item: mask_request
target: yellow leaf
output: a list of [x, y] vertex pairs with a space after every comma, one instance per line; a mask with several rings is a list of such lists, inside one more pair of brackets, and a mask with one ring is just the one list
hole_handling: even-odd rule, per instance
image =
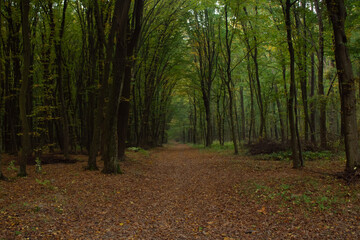
[[257, 210], [258, 213], [266, 214], [266, 212], [267, 214], [266, 209], [264, 205], [260, 210]]
[[123, 226], [125, 224], [123, 223], [119, 223], [120, 226]]

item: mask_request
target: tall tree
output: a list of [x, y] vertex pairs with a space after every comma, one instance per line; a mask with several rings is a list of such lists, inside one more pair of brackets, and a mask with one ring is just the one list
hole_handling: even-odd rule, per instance
[[108, 89], [108, 85], [110, 74], [111, 64], [113, 59], [114, 49], [114, 40], [117, 28], [116, 20], [118, 16], [114, 14], [112, 19], [112, 23], [108, 37], [106, 40], [105, 28], [99, 6], [98, 1], [94, 0], [93, 2], [94, 6], [94, 11], [97, 30], [99, 44], [99, 48], [100, 54], [105, 46], [105, 52], [104, 67], [103, 72], [100, 77], [99, 84], [98, 94], [97, 99], [97, 108], [95, 112], [93, 129], [91, 139], [89, 156], [88, 161], [88, 170], [97, 170], [96, 159], [100, 146], [100, 142], [101, 128], [99, 127], [103, 121], [105, 100]]
[[131, 21], [129, 18], [129, 26], [131, 22], [131, 26], [127, 30], [127, 51], [125, 72], [123, 89], [122, 89], [120, 105], [119, 107], [117, 128], [118, 134], [118, 156], [119, 160], [124, 160], [126, 144], [128, 124], [130, 106], [131, 88], [131, 82], [133, 75], [132, 70], [134, 63], [136, 52], [135, 53], [139, 40], [142, 26], [143, 16], [144, 0], [136, 0], [133, 11]]
[[[65, 0], [63, 4], [61, 23], [60, 25], [59, 34], [55, 41], [55, 48], [56, 60], [55, 60], [57, 67], [56, 69], [57, 73], [57, 87], [59, 94], [60, 105], [61, 115], [62, 137], [62, 144], [63, 154], [65, 159], [69, 159], [69, 152], [70, 142], [69, 144], [70, 139], [69, 134], [69, 120], [66, 102], [64, 91], [66, 86], [64, 83], [63, 65], [63, 61], [62, 46], [65, 28], [66, 12], [68, 4], [68, 0]], [[51, 8], [52, 6], [54, 4], [51, 4]]]
[[314, 2], [315, 4], [315, 8], [317, 13], [319, 29], [319, 37], [318, 42], [319, 46], [317, 56], [318, 54], [318, 93], [320, 100], [320, 110], [319, 108], [320, 117], [319, 121], [320, 127], [320, 144], [322, 148], [326, 148], [327, 146], [326, 117], [326, 101], [324, 91], [323, 75], [324, 65], [324, 30], [323, 21], [322, 10], [320, 6], [319, 0], [315, 0]]
[[225, 83], [227, 89], [229, 100], [229, 114], [231, 130], [232, 139], [234, 147], [234, 153], [238, 155], [237, 133], [236, 126], [235, 128], [234, 109], [234, 102], [233, 104], [234, 99], [233, 95], [234, 95], [233, 91], [234, 87], [233, 88], [232, 73], [232, 46], [234, 34], [231, 32], [230, 27], [229, 18], [228, 5], [229, 4], [225, 3], [224, 11], [225, 15], [225, 48], [222, 54], [225, 62], [225, 72], [223, 80]]
[[[4, 97], [4, 93], [3, 84], [5, 80], [4, 78], [3, 71], [3, 63], [1, 60], [0, 65], [0, 180], [4, 180], [5, 178], [4, 174], [2, 172], [2, 160], [3, 140], [3, 109], [4, 103], [3, 101]], [[1, 31], [3, 23], [2, 22], [2, 17], [0, 12], [0, 41], [1, 43], [3, 40], [2, 31]], [[4, 58], [3, 57], [3, 53], [2, 44], [0, 44], [0, 59]], [[0, 1], [0, 10], [1, 12], [2, 6], [2, 1]]]
[[202, 96], [203, 101], [205, 110], [206, 125], [205, 138], [205, 146], [210, 147], [212, 143], [213, 139], [212, 113], [211, 112], [211, 98], [212, 86], [215, 79], [216, 74], [217, 56], [218, 55], [216, 47], [215, 36], [215, 29], [213, 9], [204, 9], [203, 11], [197, 12], [195, 10], [194, 17], [194, 26], [191, 26], [194, 28], [193, 32], [194, 36], [194, 46], [196, 50], [195, 61], [197, 66], [199, 77]]
[[27, 93], [29, 82], [30, 68], [31, 50], [30, 41], [31, 37], [30, 28], [29, 18], [30, 2], [29, 0], [21, 1], [21, 20], [22, 26], [23, 48], [23, 58], [22, 75], [22, 79], [20, 91], [19, 96], [19, 101], [20, 115], [22, 131], [21, 140], [22, 148], [20, 160], [19, 176], [27, 176], [26, 169], [27, 160], [31, 153], [31, 147], [30, 128], [26, 112], [27, 100]]
[[347, 39], [345, 31], [346, 10], [344, 0], [326, 0], [327, 7], [333, 27], [333, 31], [335, 52], [335, 57], [341, 96], [344, 134], [346, 157], [347, 159], [345, 172], [354, 173], [360, 165], [357, 124], [356, 109], [356, 94], [355, 79], [353, 75], [352, 65], [347, 46]]
[[106, 111], [104, 135], [104, 151], [102, 157], [104, 164], [103, 173], [121, 173], [118, 161], [117, 128], [117, 122], [120, 99], [124, 81], [126, 58], [126, 43], [127, 23], [131, 0], [116, 0], [114, 11], [115, 20], [112, 24], [116, 24], [116, 48], [113, 63], [113, 82], [111, 88], [110, 96]]
[[293, 42], [292, 37], [292, 31], [290, 11], [291, 8], [296, 1], [292, 3], [290, 0], [285, 0], [285, 6], [282, 4], [284, 16], [285, 16], [285, 24], [286, 28], [287, 36], [288, 49], [290, 57], [290, 92], [287, 105], [289, 118], [289, 123], [291, 138], [291, 144], [293, 163], [293, 168], [299, 168], [303, 166], [303, 162], [301, 158], [300, 150], [298, 147], [298, 140], [299, 142], [297, 131], [297, 126], [295, 122], [296, 121], [294, 104], [296, 97], [295, 69], [295, 58]]

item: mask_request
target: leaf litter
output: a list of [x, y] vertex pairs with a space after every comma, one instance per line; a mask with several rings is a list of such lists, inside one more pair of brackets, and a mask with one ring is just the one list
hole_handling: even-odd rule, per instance
[[4, 167], [3, 171], [12, 181], [0, 182], [0, 239], [229, 239], [360, 239], [360, 192], [357, 185], [348, 186], [341, 180], [334, 178], [329, 174], [340, 170], [345, 165], [342, 161], [309, 162], [307, 168], [300, 170], [293, 170], [288, 162], [259, 161], [245, 156], [234, 156], [196, 150], [185, 145], [178, 144], [152, 150], [146, 155], [132, 151], [127, 152], [127, 161], [120, 163], [125, 175], [105, 175], [99, 172], [83, 171], [86, 164], [86, 156], [74, 156], [80, 160], [73, 164], [51, 164], [43, 166], [43, 173], [37, 173], [30, 165], [27, 178], [15, 178], [15, 172]]

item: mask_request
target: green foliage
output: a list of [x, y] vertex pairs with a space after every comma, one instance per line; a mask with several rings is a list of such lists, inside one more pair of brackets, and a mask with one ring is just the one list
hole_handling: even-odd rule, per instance
[[51, 184], [51, 181], [46, 179], [42, 181], [43, 180], [37, 179], [35, 179], [38, 184], [45, 186], [47, 186]]
[[193, 144], [189, 143], [188, 145], [194, 148], [200, 149], [201, 150], [214, 152], [223, 153], [228, 153], [233, 152], [234, 149], [233, 142], [229, 141], [224, 143], [222, 146], [219, 141], [214, 141], [210, 148], [208, 147], [206, 147], [202, 144]]
[[35, 181], [39, 184], [51, 190], [54, 190], [59, 189], [57, 187], [53, 186], [52, 182], [50, 180], [44, 179], [46, 180], [41, 180], [36, 178]]
[[35, 169], [37, 173], [41, 173], [42, 171], [42, 169], [41, 160], [38, 156], [35, 161]]
[[140, 147], [130, 147], [126, 149], [130, 150], [128, 151], [138, 152], [146, 156], [149, 156], [149, 151], [146, 150]]
[[12, 171], [18, 171], [18, 169], [19, 168], [15, 167], [15, 161], [13, 160], [11, 161], [10, 161], [8, 166], [7, 169], [7, 170]]
[[348, 189], [339, 190], [339, 189], [328, 186], [323, 186], [319, 187], [318, 184], [311, 179], [305, 179], [301, 184], [307, 187], [302, 191], [304, 192], [299, 192], [299, 186], [286, 183], [282, 183], [276, 186], [269, 186], [265, 184], [253, 183], [251, 188], [252, 194], [256, 196], [259, 201], [268, 201], [276, 203], [284, 209], [290, 209], [294, 206], [299, 206], [303, 208], [307, 211], [333, 211], [334, 206], [348, 202], [349, 198]]
[[[310, 161], [323, 160], [330, 160], [334, 157], [337, 155], [335, 154], [330, 151], [323, 151], [315, 152], [309, 151], [305, 151], [304, 150], [303, 155], [304, 160]], [[256, 158], [262, 160], [266, 160], [285, 161], [290, 161], [291, 159], [292, 153], [289, 151], [280, 151], [282, 152], [277, 152], [275, 153], [258, 155]]]

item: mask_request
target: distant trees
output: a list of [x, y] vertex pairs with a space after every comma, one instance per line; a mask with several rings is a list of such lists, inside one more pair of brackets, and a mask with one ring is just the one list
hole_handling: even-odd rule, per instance
[[211, 107], [212, 91], [212, 87], [216, 76], [218, 52], [216, 41], [216, 32], [214, 8], [206, 8], [199, 11], [195, 10], [190, 21], [191, 25], [189, 29], [193, 47], [195, 52], [194, 57], [194, 61], [198, 75], [202, 97], [203, 104], [204, 104], [206, 124], [205, 137], [205, 146], [211, 146], [213, 139], [212, 111]]

